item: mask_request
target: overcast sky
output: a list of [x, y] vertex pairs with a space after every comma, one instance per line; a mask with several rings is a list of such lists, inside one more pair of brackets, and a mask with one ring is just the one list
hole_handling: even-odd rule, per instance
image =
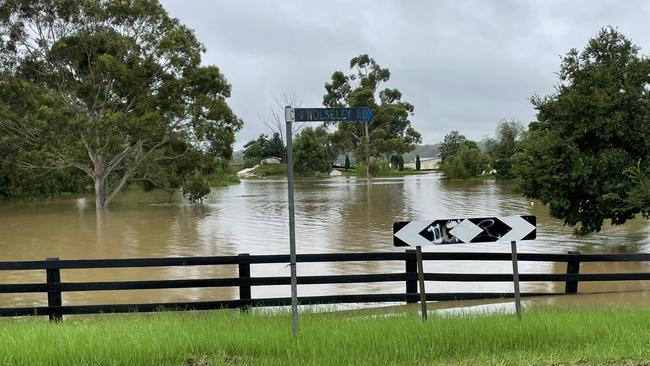
[[403, 99], [415, 105], [413, 125], [422, 134], [424, 143], [438, 143], [449, 130], [457, 129], [472, 140], [491, 135], [500, 119], [516, 119], [526, 124], [536, 117], [528, 98], [534, 94], [545, 95], [552, 92], [561, 56], [571, 48], [582, 49], [602, 26], [615, 26], [642, 49], [642, 53], [650, 53], [650, 1], [456, 1], [383, 1], [379, 0], [331, 1], [308, 1], [288, 0], [266, 1], [164, 0], [163, 4], [170, 14], [194, 30], [207, 49], [202, 62], [218, 66], [232, 85], [232, 96], [229, 103], [237, 115], [244, 120], [244, 128], [237, 134], [236, 150], [247, 141], [268, 130], [260, 120], [260, 116], [268, 115], [277, 97], [294, 94], [303, 107], [321, 107], [325, 84], [336, 69], [348, 72], [349, 59], [365, 52], [391, 71], [390, 87], [398, 88], [403, 94]]

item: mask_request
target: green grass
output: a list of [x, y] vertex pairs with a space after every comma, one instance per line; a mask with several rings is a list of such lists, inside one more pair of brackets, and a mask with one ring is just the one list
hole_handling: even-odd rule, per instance
[[[287, 169], [286, 164], [262, 164], [253, 171], [254, 177], [250, 177], [245, 179], [273, 179], [286, 178], [287, 174]], [[431, 171], [426, 171], [404, 170], [400, 171], [389, 169], [385, 169], [378, 172], [374, 177], [389, 177], [413, 175], [426, 174], [433, 172]], [[319, 172], [311, 172], [308, 174], [302, 174], [295, 171], [295, 177], [319, 177], [317, 178], [329, 177], [329, 173]], [[342, 172], [344, 176], [350, 176], [365, 177], [365, 170], [360, 173], [356, 170], [353, 169], [347, 170], [336, 168]]]
[[285, 178], [287, 175], [287, 168], [286, 164], [262, 164], [252, 172], [259, 178]]
[[[434, 172], [434, 170], [423, 170], [419, 171], [413, 170], [404, 170], [400, 171], [391, 169], [387, 171], [386, 170], [382, 171], [372, 177], [396, 177], [414, 175], [419, 175], [428, 174]], [[359, 172], [352, 170], [348, 170], [344, 172], [344, 175], [349, 176], [355, 176], [359, 178], [365, 178], [365, 172]]]
[[58, 324], [49, 324], [42, 319], [5, 319], [0, 321], [0, 365], [184, 365], [188, 364], [201, 365], [240, 365], [255, 364], [300, 365], [443, 365], [450, 364], [473, 365], [480, 364], [503, 365], [634, 365], [650, 359], [650, 311], [646, 309], [597, 310], [526, 310], [520, 323], [512, 314], [432, 316], [425, 324], [415, 315], [365, 316], [337, 313], [301, 314], [299, 339], [295, 343], [291, 336], [290, 317], [286, 314], [272, 314], [256, 312], [245, 314], [229, 311], [209, 312], [108, 315], [70, 319]]
[[[400, 171], [395, 170], [383, 171], [373, 177], [377, 178], [378, 177], [397, 177], [413, 175], [422, 175], [432, 173], [437, 170], [423, 170], [419, 171], [408, 169]], [[365, 178], [365, 172], [358, 172], [353, 169], [348, 170], [338, 169], [343, 172], [343, 176], [355, 177], [360, 178]]]
[[236, 174], [229, 173], [225, 174], [214, 174], [207, 177], [210, 187], [223, 187], [231, 185], [240, 183], [240, 179], [238, 178]]
[[453, 181], [480, 181], [491, 180], [495, 180], [497, 179], [495, 175], [491, 174], [486, 174], [484, 175], [471, 177], [463, 178], [450, 178], [444, 177], [444, 180]]
[[426, 171], [421, 170], [419, 171], [407, 169], [399, 171], [395, 170], [391, 170], [391, 171], [387, 173], [385, 172], [377, 176], [381, 177], [400, 176], [415, 175], [419, 175], [431, 173], [434, 171], [430, 170]]

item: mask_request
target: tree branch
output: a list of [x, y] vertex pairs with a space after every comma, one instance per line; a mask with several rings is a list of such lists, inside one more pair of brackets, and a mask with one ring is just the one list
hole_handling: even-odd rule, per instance
[[[168, 139], [164, 139], [156, 144], [143, 154], [137, 154], [132, 165], [126, 171], [122, 177], [116, 185], [111, 189], [109, 189], [109, 195], [107, 196], [106, 203], [107, 204], [119, 193], [126, 183], [131, 179], [142, 162], [161, 146], [167, 142], [168, 142]], [[135, 152], [141, 151], [142, 145], [142, 141], [139, 141], [135, 146], [139, 146], [138, 149], [134, 149]]]

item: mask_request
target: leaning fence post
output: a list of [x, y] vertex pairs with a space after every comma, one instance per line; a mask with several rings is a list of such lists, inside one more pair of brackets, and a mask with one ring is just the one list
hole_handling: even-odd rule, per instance
[[[580, 251], [568, 251], [569, 257], [567, 264], [566, 274], [579, 274], [580, 266], [580, 262], [578, 256], [580, 254]], [[567, 280], [565, 283], [565, 293], [569, 294], [573, 294], [577, 293], [578, 285], [578, 279], [574, 280]]]
[[[242, 284], [240, 281], [239, 290], [239, 297], [242, 303], [239, 307], [241, 311], [247, 311], [250, 306], [251, 294], [251, 287], [250, 283], [246, 284]], [[242, 253], [238, 256], [243, 257], [244, 261], [239, 263], [238, 266], [239, 279], [250, 279], [251, 272], [250, 269], [249, 253]]]
[[[406, 283], [406, 295], [407, 293], [406, 302], [409, 303], [417, 303], [418, 299], [414, 296], [409, 298], [409, 295], [413, 295], [418, 293], [417, 271], [417, 262], [416, 251], [412, 249], [407, 249], [406, 252], [405, 271], [407, 276]], [[408, 278], [413, 275], [412, 279]]]
[[[61, 283], [60, 268], [56, 268], [50, 268], [46, 269], [46, 276], [48, 300], [49, 321], [54, 322], [63, 321], [62, 308]], [[59, 261], [59, 257], [53, 257], [45, 259], [52, 262]]]

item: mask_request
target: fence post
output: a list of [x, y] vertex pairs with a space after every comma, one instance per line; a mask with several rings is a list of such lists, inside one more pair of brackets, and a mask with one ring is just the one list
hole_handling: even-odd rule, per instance
[[[239, 310], [243, 311], [247, 311], [251, 305], [250, 306], [251, 294], [251, 288], [250, 284], [239, 284], [239, 296], [240, 300], [243, 300]], [[250, 279], [251, 272], [250, 270], [249, 253], [242, 253], [238, 255], [245, 258], [245, 262], [238, 263], [238, 271], [240, 279]]]
[[[566, 274], [579, 274], [580, 266], [580, 262], [576, 255], [582, 254], [578, 251], [568, 251], [569, 257], [567, 264]], [[567, 280], [565, 283], [565, 293], [569, 294], [573, 294], [577, 293], [578, 285], [578, 280]]]
[[[413, 279], [406, 279], [406, 294], [412, 294], [414, 295], [418, 293], [417, 270], [417, 263], [416, 250], [410, 249], [406, 250], [407, 255], [405, 263], [405, 271], [408, 276], [413, 274]], [[411, 298], [407, 296], [406, 303], [417, 303], [418, 299], [414, 296]]]
[[[48, 301], [49, 321], [54, 322], [58, 322], [63, 320], [62, 308], [61, 283], [60, 268], [53, 268], [51, 269], [46, 269], [46, 275], [47, 289]], [[51, 258], [47, 258], [46, 261], [53, 261], [51, 262], [59, 261], [59, 257], [53, 257]]]

